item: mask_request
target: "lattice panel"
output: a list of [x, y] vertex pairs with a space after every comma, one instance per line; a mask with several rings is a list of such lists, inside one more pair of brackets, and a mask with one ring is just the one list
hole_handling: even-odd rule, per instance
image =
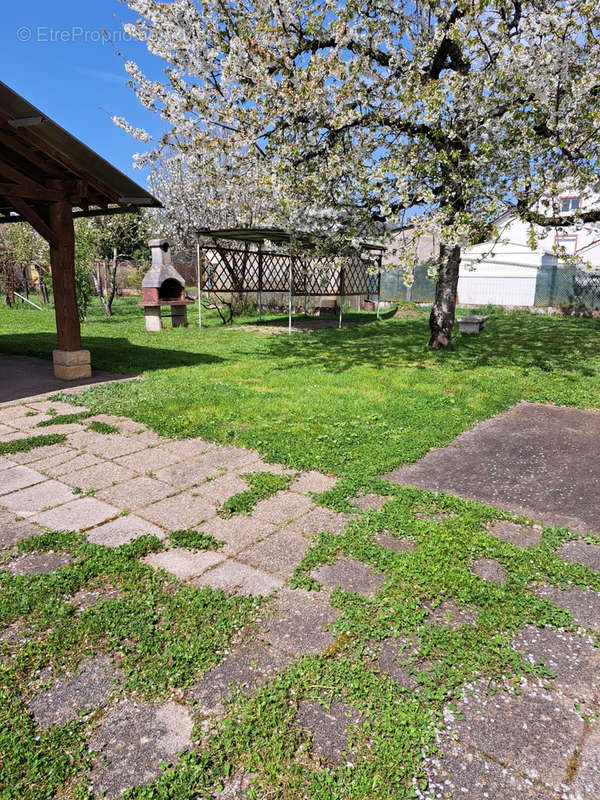
[[572, 280], [574, 301], [587, 307], [596, 308], [600, 308], [600, 275], [595, 274], [576, 273]]
[[287, 254], [265, 251], [260, 254], [255, 250], [206, 246], [202, 248], [204, 264], [202, 269], [201, 284], [203, 290], [217, 292], [258, 292], [262, 285], [262, 292], [289, 292], [290, 259], [292, 263], [293, 294], [310, 296], [333, 295], [365, 295], [369, 293], [368, 275], [365, 264], [357, 254], [335, 259], [325, 256], [306, 257], [302, 256], [291, 257]]

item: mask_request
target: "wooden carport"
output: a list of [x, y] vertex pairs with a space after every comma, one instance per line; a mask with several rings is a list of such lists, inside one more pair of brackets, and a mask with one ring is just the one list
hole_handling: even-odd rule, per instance
[[159, 201], [0, 81], [0, 224], [28, 221], [49, 244], [58, 344], [53, 354], [55, 375], [66, 380], [91, 375], [90, 352], [81, 349], [80, 327], [76, 303], [74, 273], [74, 218], [128, 212], [140, 207], [161, 207]]

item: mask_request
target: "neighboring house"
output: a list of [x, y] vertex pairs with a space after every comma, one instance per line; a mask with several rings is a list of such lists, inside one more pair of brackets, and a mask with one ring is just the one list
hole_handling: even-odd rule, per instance
[[[461, 261], [458, 289], [458, 300], [461, 305], [551, 306], [581, 301], [592, 306], [600, 306], [600, 278], [596, 273], [600, 273], [600, 231], [598, 227], [582, 225], [562, 230], [549, 229], [541, 235], [538, 230], [537, 247], [533, 249], [529, 246], [530, 226], [508, 211], [495, 222], [499, 232], [498, 241], [482, 243], [464, 251]], [[555, 201], [554, 208], [558, 214], [571, 214], [578, 208], [584, 209], [597, 207], [600, 200], [599, 196], [583, 201], [577, 194], [566, 192]], [[580, 269], [567, 256], [576, 256], [585, 262]], [[557, 252], [557, 245], [564, 250], [566, 257]]]

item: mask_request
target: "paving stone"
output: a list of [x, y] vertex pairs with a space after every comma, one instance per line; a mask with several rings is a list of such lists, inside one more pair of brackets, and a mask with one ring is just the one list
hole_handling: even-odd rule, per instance
[[378, 656], [378, 668], [380, 672], [386, 674], [403, 687], [412, 690], [418, 686], [415, 672], [427, 669], [427, 662], [416, 660], [416, 656], [420, 649], [418, 638], [414, 636], [401, 636], [399, 637], [390, 637], [383, 641]]
[[227, 592], [237, 594], [257, 596], [270, 594], [278, 589], [283, 585], [283, 581], [255, 568], [228, 559], [228, 560], [194, 580], [193, 584], [198, 587], [207, 586]]
[[66, 472], [61, 475], [61, 480], [74, 487], [78, 487], [85, 491], [92, 489], [101, 490], [113, 485], [124, 482], [134, 477], [134, 473], [130, 470], [109, 461], [100, 461], [93, 465], [79, 470], [73, 470]]
[[166, 531], [151, 523], [132, 514], [125, 516], [121, 516], [114, 520], [94, 528], [87, 532], [87, 538], [91, 543], [113, 547], [117, 547], [126, 544], [143, 535], [150, 535], [162, 539], [166, 537]]
[[546, 668], [557, 676], [551, 683], [569, 696], [590, 700], [597, 696], [600, 683], [600, 648], [594, 647], [593, 640], [549, 627], [539, 628], [533, 625], [526, 625], [513, 639], [510, 645], [532, 663], [543, 662]]
[[126, 481], [115, 486], [111, 486], [97, 493], [98, 498], [121, 508], [137, 509], [163, 499], [174, 491], [171, 486], [160, 481], [146, 476], [140, 476]]
[[71, 469], [71, 463], [77, 455], [77, 451], [75, 451], [71, 448], [64, 448], [61, 452], [36, 461], [33, 465], [37, 471], [42, 472], [46, 475], [55, 476], [52, 471], [56, 468], [60, 468], [62, 466], [66, 469]]
[[186, 460], [192, 460], [200, 457], [210, 451], [215, 449], [215, 445], [200, 438], [193, 438], [165, 442], [164, 449], [173, 453], [179, 461]]
[[600, 593], [590, 589], [582, 589], [578, 587], [571, 587], [564, 590], [552, 585], [539, 585], [534, 590], [536, 595], [568, 610], [576, 621], [585, 627], [600, 631]]
[[41, 533], [42, 529], [28, 520], [22, 521], [3, 522], [0, 517], [0, 548], [12, 546], [19, 541], [37, 534]]
[[424, 797], [442, 800], [512, 800], [558, 800], [558, 796], [540, 785], [492, 761], [445, 737], [440, 748], [440, 753], [426, 763], [428, 786]]
[[[47, 464], [47, 460], [43, 460], [37, 468], [53, 477], [62, 479], [63, 475], [70, 475], [79, 473], [90, 467], [98, 464], [105, 463], [92, 454], [86, 453], [85, 452], [68, 459], [61, 458], [58, 463]], [[96, 488], [87, 486], [87, 488]]]
[[96, 605], [101, 602], [119, 599], [125, 596], [121, 590], [108, 586], [94, 588], [89, 588], [85, 587], [81, 589], [69, 598], [68, 602], [77, 609], [80, 613]]
[[71, 487], [54, 480], [46, 480], [46, 481], [10, 494], [2, 496], [2, 504], [22, 517], [34, 516], [43, 509], [52, 507], [73, 500], [74, 495]]
[[596, 728], [584, 741], [581, 747], [579, 757], [579, 767], [566, 793], [568, 800], [594, 800], [600, 796], [600, 730]]
[[472, 572], [484, 580], [495, 583], [506, 583], [506, 572], [503, 566], [497, 559], [491, 558], [482, 558], [474, 560]]
[[292, 484], [290, 488], [295, 491], [305, 493], [313, 492], [314, 493], [322, 493], [331, 489], [337, 484], [338, 478], [329, 476], [316, 471], [311, 471], [306, 473], [302, 473]]
[[552, 696], [538, 688], [526, 685], [520, 687], [520, 694], [501, 689], [494, 694], [489, 693], [489, 679], [482, 679], [465, 690], [463, 698], [456, 704], [456, 714], [449, 727], [463, 743], [480, 751], [500, 763], [526, 774], [530, 779], [543, 781], [548, 786], [555, 787], [565, 782], [571, 757], [577, 747], [584, 728], [584, 723], [573, 709], [573, 702], [557, 696]]
[[35, 695], [27, 706], [40, 727], [47, 727], [52, 724], [63, 725], [76, 719], [80, 712], [92, 710], [103, 704], [114, 691], [119, 675], [112, 665], [109, 658], [105, 656], [98, 656], [93, 659], [82, 662], [74, 674], [59, 677], [52, 687]]
[[260, 542], [240, 552], [238, 556], [239, 560], [284, 578], [289, 578], [306, 552], [309, 546], [309, 542], [301, 536], [292, 532], [281, 531]]
[[221, 474], [221, 470], [217, 467], [209, 465], [199, 464], [194, 461], [182, 461], [157, 470], [154, 474], [156, 478], [178, 489], [184, 489], [193, 486], [197, 486], [199, 491], [204, 487], [206, 480], [216, 478]]
[[4, 457], [0, 456], [0, 471], [2, 471], [12, 467], [16, 466], [16, 462], [10, 460]]
[[158, 553], [152, 553], [142, 558], [142, 562], [156, 569], [163, 569], [183, 580], [199, 576], [208, 569], [223, 561], [225, 557], [220, 553], [213, 551], [205, 551], [195, 552], [181, 548], [174, 548]]
[[0, 475], [0, 496], [40, 483], [46, 480], [46, 476], [36, 471], [24, 466], [16, 466], [3, 470]]
[[568, 561], [584, 563], [592, 570], [597, 572], [600, 571], [600, 545], [590, 544], [583, 541], [568, 541], [563, 544], [556, 553]]
[[157, 705], [127, 701], [109, 710], [106, 718], [89, 742], [89, 751], [98, 751], [91, 773], [91, 782], [95, 793], [111, 800], [120, 796], [125, 789], [133, 786], [147, 784], [161, 773], [161, 764], [173, 762], [177, 754], [190, 748], [193, 722], [187, 709], [173, 702]]
[[509, 521], [501, 520], [490, 525], [488, 529], [489, 534], [506, 542], [514, 544], [523, 547], [532, 547], [536, 546], [541, 542], [542, 534], [542, 530], [541, 526], [536, 526], [520, 525]]
[[203, 498], [195, 496], [189, 491], [184, 491], [172, 497], [168, 497], [162, 500], [147, 506], [139, 512], [142, 517], [170, 530], [178, 530], [192, 528], [215, 516], [215, 507]]
[[388, 495], [387, 496], [371, 493], [358, 496], [356, 496], [348, 501], [352, 504], [357, 507], [362, 511], [373, 510], [379, 510], [388, 502], [394, 498]]
[[267, 618], [261, 626], [261, 631], [272, 647], [289, 653], [295, 656], [322, 652], [335, 643], [337, 634], [329, 629], [341, 611], [333, 608], [327, 602], [323, 602], [312, 593], [300, 589], [292, 590], [283, 588], [277, 598], [277, 611]]
[[198, 486], [197, 491], [207, 500], [219, 508], [228, 499], [236, 494], [248, 490], [248, 484], [245, 480], [235, 473], [230, 473], [209, 482], [204, 482]]
[[[68, 457], [76, 455], [73, 449], [62, 444], [56, 444], [40, 447], [36, 447], [28, 451], [12, 454], [11, 456], [14, 461], [20, 464], [33, 464], [34, 468], [38, 470], [37, 462], [53, 456], [59, 455]], [[58, 432], [53, 430], [52, 433]]]
[[3, 567], [15, 575], [42, 574], [48, 574], [70, 564], [73, 560], [72, 556], [68, 553], [57, 553], [50, 551], [51, 552], [31, 553], [24, 555], [5, 565]]
[[298, 715], [298, 722], [301, 727], [307, 730], [312, 734], [311, 738], [312, 750], [322, 759], [338, 764], [344, 762], [351, 755], [348, 744], [348, 730], [350, 726], [359, 723], [361, 716], [357, 709], [345, 703], [337, 701], [326, 707], [315, 701], [304, 701], [299, 704]]
[[3, 436], [11, 434], [15, 432], [15, 428], [8, 426], [4, 424], [0, 423], [0, 436], [3, 440]]
[[384, 533], [377, 533], [375, 536], [375, 541], [378, 545], [394, 552], [408, 552], [413, 551], [416, 547], [416, 543], [410, 539], [404, 538], [400, 538]]
[[327, 589], [332, 589], [339, 586], [343, 590], [347, 592], [356, 592], [363, 595], [368, 595], [376, 592], [385, 582], [385, 575], [375, 572], [373, 568], [357, 560], [341, 556], [334, 564], [326, 564], [310, 574]]
[[355, 515], [337, 512], [321, 507], [317, 507], [293, 522], [288, 526], [292, 529], [300, 533], [311, 535], [323, 532], [328, 532], [332, 534], [337, 534], [342, 532], [346, 527], [350, 520], [355, 518]]
[[85, 497], [76, 500], [54, 509], [35, 515], [35, 521], [47, 528], [54, 530], [65, 530], [80, 531], [89, 529], [119, 515], [119, 509], [90, 497]]
[[146, 446], [144, 442], [140, 437], [130, 436], [124, 436], [120, 434], [95, 434], [95, 438], [90, 441], [86, 448], [95, 455], [99, 456], [106, 459], [112, 459], [143, 450]]
[[259, 455], [257, 452], [245, 449], [231, 446], [211, 446], [210, 450], [196, 459], [197, 463], [207, 466], [220, 467], [224, 469], [231, 470], [243, 468], [247, 468], [251, 472], [251, 465], [259, 460]]
[[444, 599], [434, 610], [427, 605], [426, 606], [429, 612], [428, 619], [429, 622], [445, 626], [453, 630], [457, 629], [464, 624], [474, 624], [477, 616], [476, 612], [458, 604], [454, 599]]
[[222, 704], [231, 697], [234, 684], [248, 692], [255, 691], [277, 674], [285, 669], [293, 657], [257, 643], [252, 642], [240, 646], [224, 658], [221, 663], [209, 670], [198, 684], [192, 687], [189, 694], [198, 704], [198, 710], [201, 714], [222, 716], [224, 710]]
[[216, 517], [198, 527], [203, 532], [209, 534], [219, 541], [225, 542], [225, 546], [219, 551], [228, 556], [234, 555], [260, 540], [264, 539], [277, 530], [275, 525], [244, 515], [236, 515], [227, 519]]
[[252, 513], [252, 517], [276, 524], [282, 524], [296, 519], [314, 508], [314, 504], [308, 497], [289, 491], [283, 491], [268, 499], [260, 501], [255, 507]]
[[149, 472], [155, 473], [162, 468], [175, 464], [178, 460], [177, 455], [172, 451], [167, 449], [165, 444], [160, 446], [152, 446], [145, 450], [142, 458], [136, 453], [120, 457], [114, 460], [114, 463], [132, 470], [137, 473], [145, 474]]

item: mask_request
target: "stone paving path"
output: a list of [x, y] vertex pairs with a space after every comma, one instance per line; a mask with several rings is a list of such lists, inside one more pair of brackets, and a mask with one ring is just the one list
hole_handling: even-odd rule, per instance
[[[250, 692], [265, 684], [299, 656], [327, 651], [337, 642], [331, 627], [339, 612], [329, 604], [329, 591], [337, 586], [367, 597], [376, 594], [386, 577], [359, 561], [344, 556], [312, 572], [324, 587], [319, 593], [288, 589], [285, 583], [319, 531], [341, 532], [354, 516], [320, 508], [310, 496], [334, 486], [335, 479], [315, 472], [294, 475], [289, 489], [259, 503], [249, 517], [223, 518], [216, 512], [226, 499], [248, 487], [242, 473], [259, 471], [286, 472], [281, 466], [265, 464], [257, 453], [240, 448], [219, 446], [197, 439], [170, 442], [130, 420], [100, 414], [96, 419], [115, 426], [119, 433], [101, 434], [88, 430], [90, 420], [39, 429], [37, 423], [54, 413], [74, 413], [74, 406], [38, 399], [0, 407], [0, 441], [8, 441], [48, 432], [65, 433], [66, 442], [0, 458], [0, 549], [44, 529], [82, 531], [91, 542], [114, 548], [147, 533], [166, 541], [169, 531], [191, 527], [224, 542], [222, 550], [194, 552], [177, 546], [146, 556], [143, 562], [199, 587], [208, 586], [246, 595], [273, 595], [274, 603], [248, 636], [244, 634], [221, 661], [175, 702], [145, 703], [122, 697], [119, 665], [104, 656], [86, 657], [73, 672], [48, 683], [40, 675], [27, 707], [40, 730], [102, 707], [105, 713], [88, 747], [96, 753], [90, 778], [95, 796], [118, 797], [125, 788], [151, 781], [160, 774], [162, 763], [175, 761], [179, 753], [191, 747], [193, 723], [209, 731], [222, 716], [234, 683]], [[556, 678], [545, 683], [529, 682], [518, 695], [511, 686], [500, 686], [494, 694], [486, 680], [469, 685], [455, 712], [448, 710], [445, 729], [440, 732], [440, 753], [425, 759], [429, 786], [420, 790], [422, 797], [473, 800], [517, 800], [592, 800], [600, 796], [600, 730], [593, 714], [600, 710], [600, 652], [586, 636], [526, 625], [514, 638], [512, 647], [532, 662], [544, 661]], [[330, 765], [352, 763], [351, 730], [363, 720], [352, 705], [300, 701], [297, 724], [313, 756]], [[416, 657], [412, 638], [387, 639], [375, 648], [371, 665], [409, 691], [419, 691], [418, 673], [434, 666]], [[538, 595], [569, 609], [582, 626], [600, 631], [600, 592], [543, 585], [536, 588]], [[63, 568], [71, 558], [62, 552], [14, 555], [3, 567], [14, 574], [46, 573]], [[455, 630], [476, 623], [477, 611], [447, 600], [427, 608], [427, 620]], [[539, 543], [541, 527], [499, 521], [488, 529], [497, 538], [527, 548]], [[600, 570], [600, 546], [577, 541], [564, 544], [558, 554]], [[472, 571], [481, 581], [505, 582], [505, 568], [493, 558], [474, 561]], [[108, 584], [104, 589], [81, 590], [69, 600], [80, 611], [103, 597], [119, 596]], [[217, 797], [243, 798], [251, 777], [237, 771]], [[398, 553], [415, 549], [415, 542], [379, 532], [376, 543]], [[19, 622], [0, 632], [0, 640], [17, 642], [27, 635], [26, 622]], [[370, 494], [356, 500], [357, 510], [380, 509], [388, 498]]]

